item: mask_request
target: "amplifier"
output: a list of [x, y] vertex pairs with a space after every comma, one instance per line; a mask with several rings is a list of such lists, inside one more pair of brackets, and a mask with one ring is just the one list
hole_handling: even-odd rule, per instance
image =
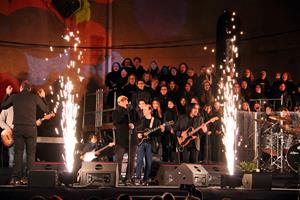
[[108, 163], [100, 162], [83, 162], [82, 165], [81, 169], [79, 171], [79, 176], [80, 184], [84, 185], [89, 184], [99, 186], [117, 186], [119, 178], [118, 169], [118, 164], [116, 163], [112, 163], [106, 162]]
[[175, 186], [180, 184], [175, 182], [176, 170], [179, 165], [173, 164], [160, 164], [160, 165], [158, 169], [157, 173], [155, 177], [156, 182], [157, 181], [159, 185], [170, 186]]
[[175, 171], [175, 179], [174, 183], [177, 185], [184, 184], [193, 184], [196, 186], [220, 186], [221, 184], [221, 174], [225, 174], [227, 170], [225, 166], [221, 165], [212, 165], [190, 164], [186, 164], [184, 163], [179, 166]]

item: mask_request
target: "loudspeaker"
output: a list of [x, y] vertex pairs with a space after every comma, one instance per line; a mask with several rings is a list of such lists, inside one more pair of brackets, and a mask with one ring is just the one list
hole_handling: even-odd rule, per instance
[[185, 164], [181, 164], [175, 171], [175, 183], [180, 184], [193, 184], [196, 186], [208, 186], [208, 176], [209, 174], [207, 170], [200, 164], [189, 164], [183, 163]]
[[159, 185], [168, 186], [173, 186], [180, 185], [180, 184], [175, 182], [176, 170], [177, 169], [179, 165], [173, 164], [160, 164], [160, 165], [157, 172], [155, 177], [155, 181], [157, 181]]
[[68, 18], [81, 8], [81, 0], [52, 0], [51, 3], [51, 4], [57, 11], [62, 17], [67, 18]]
[[57, 171], [55, 170], [33, 170], [29, 172], [28, 185], [30, 187], [48, 188], [52, 188], [57, 187], [58, 183], [58, 178]]
[[100, 162], [83, 162], [82, 165], [81, 169], [79, 170], [79, 174], [80, 184], [84, 185], [89, 184], [99, 186], [117, 186], [119, 177], [118, 168], [118, 164], [116, 163], [112, 163], [106, 162], [108, 163]]
[[33, 169], [34, 170], [54, 170], [59, 171], [57, 172], [67, 171], [66, 168], [65, 164], [62, 162], [34, 162]]
[[243, 187], [246, 189], [261, 189], [270, 190], [272, 185], [272, 175], [270, 174], [258, 173], [254, 173], [252, 174], [244, 174], [242, 180]]
[[227, 171], [225, 166], [221, 165], [210, 165], [192, 164], [188, 164], [184, 163], [179, 166], [175, 171], [176, 175], [175, 176], [175, 183], [178, 184], [193, 184], [196, 186], [219, 186], [221, 183], [221, 174], [223, 174]]
[[227, 174], [228, 172], [227, 167], [224, 165], [202, 165], [208, 173], [208, 185], [211, 186], [220, 186], [221, 184], [221, 178], [222, 174]]

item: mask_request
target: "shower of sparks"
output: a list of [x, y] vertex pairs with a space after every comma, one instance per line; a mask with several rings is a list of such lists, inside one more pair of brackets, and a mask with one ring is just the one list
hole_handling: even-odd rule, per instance
[[[227, 168], [230, 175], [234, 174], [235, 163], [236, 157], [236, 150], [235, 148], [236, 142], [239, 147], [241, 141], [236, 141], [236, 137], [238, 132], [237, 119], [237, 112], [238, 106], [237, 108], [238, 95], [234, 95], [233, 87], [236, 82], [236, 78], [238, 74], [235, 69], [236, 65], [235, 62], [238, 55], [238, 49], [236, 45], [236, 35], [233, 33], [236, 32], [236, 25], [234, 24], [230, 27], [233, 29], [227, 31], [227, 34], [230, 35], [230, 38], [226, 40], [226, 59], [223, 60], [224, 66], [220, 64], [220, 69], [223, 73], [220, 83], [220, 87], [218, 90], [219, 96], [217, 96], [217, 100], [223, 102], [224, 113], [222, 119], [222, 128], [224, 135], [222, 141], [225, 147], [225, 153], [227, 161]], [[232, 15], [231, 22], [235, 23], [235, 17], [236, 13], [233, 12]]]
[[[64, 140], [64, 144], [65, 152], [62, 156], [66, 163], [67, 171], [72, 172], [73, 168], [75, 147], [77, 142], [76, 135], [76, 123], [77, 113], [79, 109], [79, 106], [76, 102], [79, 96], [74, 90], [74, 83], [78, 83], [83, 81], [84, 77], [80, 74], [81, 71], [75, 60], [71, 59], [67, 65], [66, 68], [69, 72], [77, 76], [67, 77], [59, 76], [59, 84], [60, 88], [59, 91], [56, 91], [56, 96], [51, 85], [49, 88], [50, 94], [55, 98], [50, 101], [54, 103], [53, 111], [56, 113], [60, 105], [62, 108], [61, 125], [61, 129]], [[73, 45], [73, 49], [69, 47], [59, 54], [61, 58], [63, 53], [66, 55], [76, 55], [75, 59], [80, 62], [82, 58], [82, 51], [78, 51], [80, 42], [80, 39], [78, 35], [79, 31], [75, 32], [68, 32], [63, 38], [69, 43]], [[60, 136], [60, 132], [58, 128], [55, 128], [55, 133]], [[53, 47], [50, 47], [50, 51], [53, 51]]]
[[223, 90], [224, 108], [224, 114], [222, 119], [223, 123], [222, 130], [223, 128], [224, 135], [222, 139], [222, 141], [226, 149], [225, 153], [227, 161], [227, 166], [229, 174], [232, 175], [234, 174], [235, 149], [235, 139], [238, 128], [237, 127], [237, 108], [236, 106], [237, 96], [233, 94], [233, 89], [234, 79], [231, 78], [231, 76], [227, 76], [225, 81]]
[[75, 96], [73, 93], [74, 86], [71, 80], [70, 80], [68, 76], [66, 81], [65, 82], [62, 76], [61, 81], [61, 88], [63, 89], [62, 96], [63, 100], [62, 103], [63, 108], [62, 113], [61, 126], [63, 134], [65, 146], [65, 159], [68, 171], [72, 173], [74, 161], [74, 156], [75, 146], [77, 142], [77, 140], [75, 136], [76, 130], [76, 123], [77, 112], [79, 108], [78, 104], [75, 103]]

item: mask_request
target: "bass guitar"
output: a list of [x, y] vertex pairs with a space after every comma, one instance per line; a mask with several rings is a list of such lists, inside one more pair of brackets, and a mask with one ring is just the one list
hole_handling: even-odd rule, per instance
[[96, 158], [100, 155], [101, 152], [110, 147], [112, 147], [116, 144], [113, 142], [110, 143], [102, 148], [98, 150], [95, 150], [95, 149], [89, 152], [87, 152], [83, 155], [79, 158], [84, 161], [89, 162]]
[[166, 122], [154, 128], [149, 129], [149, 128], [146, 129], [142, 131], [137, 131], [137, 134], [142, 134], [142, 138], [138, 138], [138, 145], [142, 144], [144, 141], [144, 140], [148, 139], [150, 134], [158, 130], [159, 130], [161, 125], [167, 126], [173, 125], [174, 123], [174, 121], [169, 121], [167, 122]]
[[41, 118], [37, 120], [36, 121], [36, 125], [39, 126], [41, 125], [43, 121], [48, 120], [54, 117], [55, 117], [55, 113], [51, 112], [51, 113], [44, 115], [43, 118]]
[[3, 145], [8, 148], [12, 146], [14, 141], [13, 142], [13, 137], [12, 130], [10, 129], [6, 129], [1, 132], [1, 137]]
[[203, 124], [202, 124], [196, 128], [193, 128], [191, 127], [186, 130], [182, 132], [180, 137], [177, 137], [178, 143], [181, 149], [182, 148], [186, 146], [193, 140], [197, 138], [197, 137], [196, 133], [201, 129], [202, 129], [204, 125], [207, 125], [216, 121], [219, 120], [219, 117], [214, 117], [212, 118]]
[[[13, 134], [11, 129], [6, 129], [1, 132], [1, 136], [2, 142], [5, 147], [9, 147], [8, 148], [12, 146], [14, 142], [13, 138]], [[55, 116], [55, 114], [53, 113], [49, 113], [51, 114], [47, 114], [42, 118], [37, 120], [36, 123], [37, 127], [38, 125], [39, 127], [44, 120], [48, 120]]]

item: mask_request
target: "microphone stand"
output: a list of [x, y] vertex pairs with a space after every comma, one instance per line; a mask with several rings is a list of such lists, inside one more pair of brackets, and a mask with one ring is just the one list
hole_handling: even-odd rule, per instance
[[[129, 133], [128, 138], [129, 142], [128, 151], [128, 155], [127, 166], [125, 178], [126, 180], [126, 175], [127, 176], [131, 176], [131, 137], [133, 133], [133, 128], [132, 130], [129, 126]], [[130, 110], [131, 110], [129, 106], [131, 106], [131, 104], [128, 104], [127, 110], [128, 114], [128, 122], [131, 123]], [[129, 178], [130, 181], [131, 177], [128, 177], [127, 177], [128, 178]]]

